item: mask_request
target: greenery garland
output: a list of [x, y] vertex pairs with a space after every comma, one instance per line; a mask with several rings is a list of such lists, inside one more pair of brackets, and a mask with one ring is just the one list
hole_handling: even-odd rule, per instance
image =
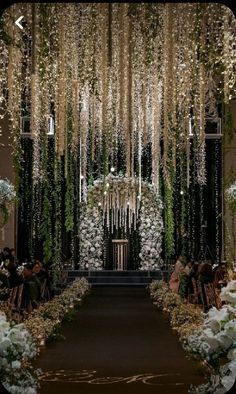
[[[66, 92], [65, 103], [67, 110], [65, 165], [65, 175], [55, 169], [48, 173], [54, 159], [48, 153], [47, 123], [51, 100], [55, 101], [55, 119], [58, 119], [58, 84], [61, 77], [58, 62], [58, 51], [60, 31], [58, 22], [62, 7], [40, 4], [36, 6], [37, 18], [36, 60], [41, 94], [37, 95], [40, 111], [36, 113], [40, 125], [38, 142], [40, 146], [38, 156], [31, 158], [41, 177], [32, 190], [30, 167], [24, 171], [22, 161], [23, 153], [19, 144], [20, 128], [14, 129], [15, 144], [13, 160], [17, 176], [17, 190], [19, 179], [18, 174], [23, 177], [24, 187], [18, 192], [22, 202], [21, 207], [26, 201], [27, 209], [33, 207], [33, 226], [28, 212], [26, 221], [30, 228], [29, 245], [30, 255], [34, 255], [42, 245], [44, 262], [48, 262], [56, 256], [55, 261], [59, 264], [62, 248], [61, 241], [65, 223], [66, 238], [73, 246], [73, 260], [75, 255], [76, 243], [76, 235], [79, 227], [78, 186], [78, 161], [71, 149], [72, 134], [78, 137], [79, 131], [72, 128], [71, 80], [76, 85], [78, 78], [82, 92], [87, 80], [91, 92], [85, 98], [86, 126], [86, 141], [94, 146], [83, 155], [87, 163], [84, 174], [86, 187], [101, 175], [108, 176], [110, 164], [125, 175], [125, 164], [126, 140], [118, 135], [122, 130], [122, 126], [117, 129], [119, 121], [116, 108], [115, 94], [111, 94], [112, 100], [107, 107], [106, 119], [112, 114], [113, 124], [109, 119], [102, 125], [99, 113], [102, 94], [100, 87], [101, 78], [100, 71], [101, 67], [100, 8], [95, 5], [79, 6], [67, 6], [68, 18], [66, 24], [65, 44], [69, 49], [65, 57]], [[191, 114], [190, 106], [182, 104], [181, 100], [176, 101], [176, 94], [193, 95], [189, 101], [192, 105], [198, 78], [194, 73], [195, 69], [188, 63], [193, 80], [189, 91], [188, 87], [183, 91], [178, 88], [173, 93], [167, 89], [168, 97], [168, 141], [169, 149], [167, 162], [168, 182], [163, 187], [163, 199], [166, 208], [164, 214], [166, 227], [165, 236], [166, 258], [171, 257], [176, 249], [175, 229], [179, 235], [195, 227], [194, 209], [189, 209], [189, 201], [192, 197], [195, 204], [194, 185], [190, 194], [187, 189], [186, 180], [186, 159], [183, 145], [179, 150], [181, 164], [179, 186], [182, 193], [180, 205], [175, 204], [180, 195], [174, 196], [174, 192], [176, 183], [175, 152], [187, 135], [183, 126], [183, 117]], [[171, 51], [177, 49], [170, 58], [174, 58], [177, 63], [171, 66], [180, 77], [180, 69], [188, 59], [187, 52], [194, 54], [196, 44], [196, 71], [200, 65], [204, 65], [204, 70], [218, 76], [226, 69], [225, 59], [219, 60], [222, 51], [219, 42], [224, 38], [219, 27], [222, 22], [221, 8], [214, 9], [207, 5], [186, 6], [184, 15], [194, 14], [193, 28], [190, 33], [182, 36], [190, 39], [186, 46], [178, 38], [178, 25], [175, 20], [181, 21], [182, 10], [174, 5], [170, 15], [177, 17], [173, 21]], [[163, 4], [158, 7], [150, 5], [133, 5], [127, 8], [130, 12], [124, 18], [129, 21], [131, 29], [134, 24], [140, 33], [140, 53], [140, 64], [132, 61], [132, 66], [139, 71], [141, 76], [147, 74], [145, 81], [140, 81], [143, 87], [148, 88], [149, 74], [152, 67], [154, 49], [160, 47], [158, 54], [158, 78], [162, 81], [163, 20], [164, 10]], [[111, 25], [112, 37], [107, 37], [112, 47], [111, 67], [106, 70], [106, 75], [112, 80], [112, 72], [124, 71], [117, 68], [118, 56], [121, 51], [119, 40], [122, 35], [118, 35], [112, 30], [119, 21], [117, 14], [121, 8], [114, 5], [110, 9], [112, 16]], [[229, 139], [233, 137], [232, 119], [229, 104], [223, 104], [223, 124], [224, 134]], [[143, 146], [142, 163], [142, 177], [150, 182], [151, 165], [148, 151], [147, 147]], [[31, 54], [27, 57], [33, 47], [30, 34], [28, 43], [21, 40], [22, 57], [29, 70], [33, 64]], [[206, 20], [206, 16], [216, 15], [217, 28], [213, 29], [213, 37], [219, 35], [215, 43], [210, 34], [210, 23]], [[26, 78], [24, 74], [22, 83], [20, 79], [19, 65], [14, 64], [13, 72], [18, 71], [18, 87], [23, 98]], [[3, 41], [8, 47], [14, 44], [6, 30], [2, 21], [0, 27]], [[92, 130], [92, 109], [91, 105], [93, 94], [95, 95], [94, 108], [96, 115]], [[178, 46], [187, 54], [180, 55], [181, 61], [177, 61]], [[30, 8], [27, 23], [27, 32], [31, 30]], [[139, 37], [133, 29], [132, 42], [136, 47], [135, 38]], [[73, 39], [78, 34], [78, 44], [73, 48]], [[64, 194], [59, 196], [53, 193], [54, 187]], [[80, 123], [81, 107], [80, 104], [77, 113]], [[215, 93], [219, 101], [220, 95], [212, 88], [211, 93]], [[159, 45], [154, 44], [161, 33]], [[175, 130], [175, 116], [179, 129]], [[56, 252], [52, 247], [56, 238]], [[137, 168], [138, 159], [134, 157], [134, 162]], [[61, 164], [63, 157], [55, 159]], [[187, 224], [189, 211], [192, 216]], [[15, 109], [15, 116], [18, 121], [18, 113]], [[113, 140], [113, 125], [116, 135]], [[122, 62], [127, 69], [128, 63]], [[214, 66], [214, 71], [210, 70], [210, 66]], [[193, 46], [188, 43], [193, 39]], [[227, 101], [227, 96], [221, 99]], [[114, 81], [119, 79], [117, 74]], [[25, 112], [23, 99], [22, 107]], [[138, 144], [133, 147], [137, 150]], [[92, 152], [95, 153], [93, 161]], [[198, 160], [197, 153], [194, 158]], [[114, 150], [119, 147], [119, 152]], [[78, 29], [77, 16], [79, 21]]]
[[232, 111], [229, 104], [222, 103], [222, 121], [223, 137], [223, 141], [224, 147], [226, 143], [230, 143], [232, 140], [236, 131], [234, 128], [233, 123], [233, 118]]
[[54, 238], [54, 247], [52, 259], [52, 265], [53, 285], [55, 289], [60, 282], [61, 278], [61, 250], [62, 246], [61, 243], [62, 239], [61, 228], [61, 215], [62, 211], [61, 202], [62, 204], [61, 195], [62, 190], [61, 187], [62, 183], [61, 168], [61, 157], [58, 155], [56, 155], [54, 165], [54, 180], [55, 186], [53, 195], [54, 199], [55, 208], [54, 221], [55, 219]]
[[164, 213], [165, 231], [165, 254], [166, 258], [170, 258], [173, 256], [174, 252], [175, 243], [174, 242], [174, 228], [173, 207], [173, 191], [171, 186], [165, 185], [164, 203], [165, 207]]
[[43, 183], [43, 187], [42, 208], [42, 216], [39, 231], [41, 240], [43, 241], [43, 248], [44, 262], [47, 263], [51, 261], [52, 256], [53, 252], [52, 248], [53, 244], [52, 239], [52, 207], [49, 196], [49, 191], [50, 193], [49, 186], [49, 180], [46, 178]]
[[74, 193], [75, 195], [74, 185], [75, 181], [73, 167], [74, 156], [72, 155], [71, 148], [72, 131], [71, 133], [72, 126], [72, 122], [71, 109], [70, 107], [68, 111], [67, 130], [67, 161], [64, 166], [67, 166], [66, 186], [65, 207], [65, 222], [66, 230], [67, 232], [71, 232], [73, 230], [74, 226]]

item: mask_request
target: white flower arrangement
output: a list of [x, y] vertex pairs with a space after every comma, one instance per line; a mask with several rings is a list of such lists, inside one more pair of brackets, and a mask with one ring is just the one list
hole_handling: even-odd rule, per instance
[[227, 286], [222, 288], [220, 296], [221, 300], [234, 306], [235, 308], [236, 306], [236, 280], [231, 280], [227, 285]]
[[13, 186], [8, 179], [2, 180], [4, 179], [0, 179], [0, 212], [2, 215], [0, 226], [4, 226], [7, 221], [12, 208], [16, 195], [15, 191]]
[[102, 258], [103, 252], [103, 245], [104, 241], [103, 236], [103, 225], [102, 216], [100, 210], [96, 207], [86, 206], [81, 216], [79, 237], [80, 243], [80, 264], [81, 268], [86, 269], [90, 269], [101, 270], [103, 267], [103, 262]]
[[162, 248], [162, 238], [163, 228], [162, 211], [163, 207], [160, 198], [157, 197], [149, 184], [145, 183], [145, 188], [143, 188], [142, 205], [140, 211], [140, 226], [139, 226], [141, 241], [141, 250], [139, 256], [141, 260], [140, 270], [154, 270], [159, 269], [162, 264], [161, 254]]
[[[190, 352], [199, 356], [202, 360], [206, 360], [212, 367], [215, 372], [212, 375], [210, 381], [207, 385], [202, 385], [196, 388], [192, 387], [191, 394], [211, 393], [224, 394], [232, 387], [236, 378], [236, 292], [236, 281], [230, 281], [228, 285], [221, 290], [220, 299], [227, 302], [219, 311], [214, 307], [210, 309], [208, 313], [205, 314], [205, 318], [202, 331], [200, 330], [189, 336], [185, 348]], [[226, 357], [229, 361], [225, 365], [220, 366], [221, 359]]]
[[24, 324], [11, 325], [6, 319], [6, 315], [2, 312], [0, 312], [0, 376], [1, 380], [8, 391], [13, 394], [37, 394], [38, 381], [37, 377], [38, 371], [33, 372], [33, 368], [30, 362], [37, 354], [37, 347], [35, 342], [32, 337], [26, 329]]
[[15, 198], [16, 194], [14, 188], [14, 187], [8, 179], [2, 180], [4, 179], [0, 179], [0, 204], [11, 202]]
[[226, 194], [229, 199], [236, 200], [236, 181], [227, 189], [226, 190]]

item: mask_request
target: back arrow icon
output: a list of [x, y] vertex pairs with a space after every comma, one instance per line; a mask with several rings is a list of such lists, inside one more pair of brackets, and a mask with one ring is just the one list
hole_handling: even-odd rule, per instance
[[16, 25], [21, 29], [23, 29], [23, 27], [20, 23], [21, 21], [24, 17], [25, 16], [20, 16], [15, 22]]

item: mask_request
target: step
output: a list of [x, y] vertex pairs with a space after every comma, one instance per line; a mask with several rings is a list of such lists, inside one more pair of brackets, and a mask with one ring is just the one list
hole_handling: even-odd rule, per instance
[[147, 277], [160, 277], [162, 271], [164, 274], [169, 271], [154, 270], [156, 271], [148, 271], [126, 270], [122, 271], [106, 270], [67, 270], [64, 272], [68, 272], [68, 277], [74, 277], [83, 276], [87, 277], [94, 276], [102, 277], [106, 276], [106, 277], [111, 276], [128, 277], [126, 276]]
[[127, 285], [146, 286], [153, 280], [162, 280], [162, 273], [168, 279], [169, 275], [169, 271], [162, 271], [158, 270], [154, 271], [112, 271], [104, 270], [98, 271], [92, 270], [94, 271], [82, 270], [68, 270], [68, 283], [70, 283], [77, 277], [84, 277], [93, 285]]

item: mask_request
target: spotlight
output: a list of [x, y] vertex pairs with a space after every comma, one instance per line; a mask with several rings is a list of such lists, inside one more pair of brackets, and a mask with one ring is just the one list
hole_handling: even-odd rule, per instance
[[115, 171], [115, 168], [113, 167], [111, 167], [110, 171], [113, 172]]
[[182, 195], [185, 193], [181, 190], [180, 193]]
[[82, 176], [81, 174], [80, 179], [83, 180], [84, 178], [83, 174]]
[[98, 202], [98, 206], [101, 206], [102, 205], [101, 202]]
[[107, 183], [106, 186], [109, 187], [109, 183]]

